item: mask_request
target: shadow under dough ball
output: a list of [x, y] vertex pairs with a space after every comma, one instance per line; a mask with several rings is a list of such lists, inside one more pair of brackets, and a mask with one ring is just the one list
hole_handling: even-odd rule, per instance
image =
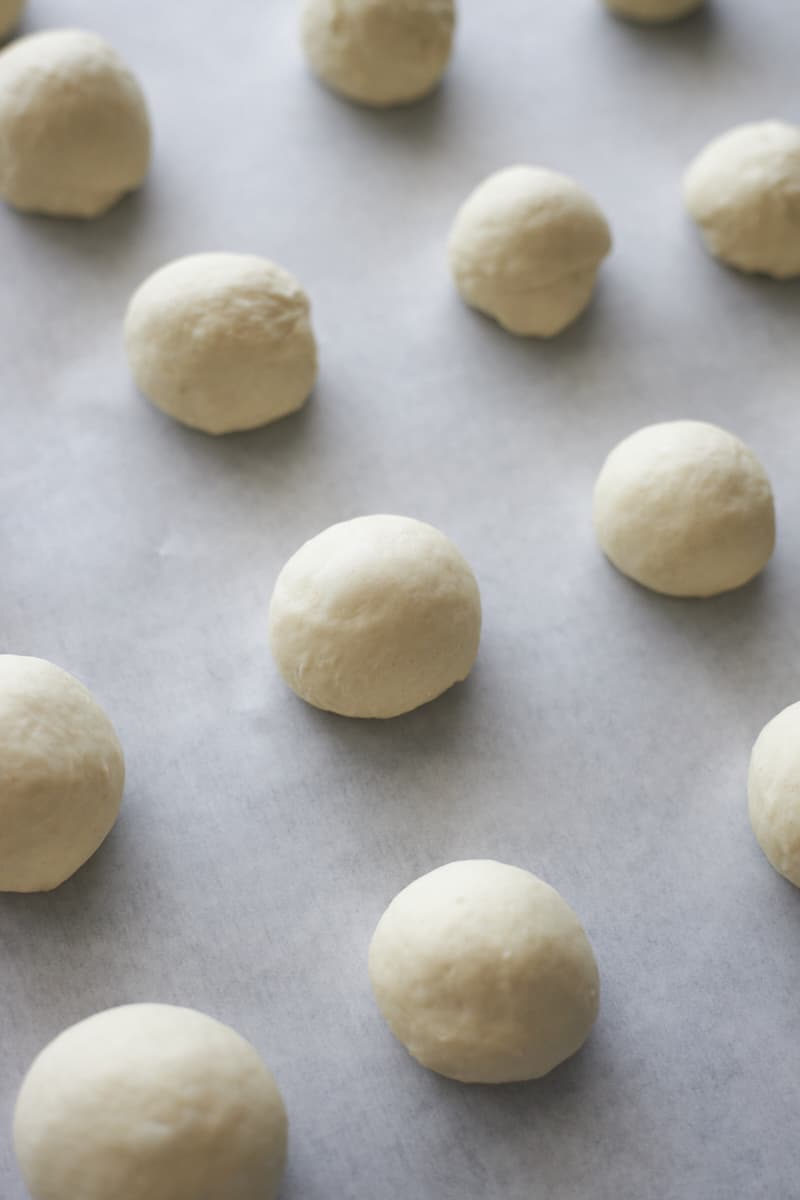
[[150, 125], [145, 102], [136, 79], [112, 47], [96, 34], [72, 30], [54, 30], [23, 37], [0, 52], [0, 197], [17, 209], [56, 216], [89, 218], [99, 216], [142, 182], [149, 167], [151, 142]]
[[124, 786], [124, 756], [112, 724], [84, 686], [58, 666], [37, 658], [0, 654], [0, 891], [32, 892], [53, 890], [71, 876], [93, 855], [113, 827], [119, 812]]
[[749, 814], [754, 833], [770, 864], [795, 886], [800, 887], [800, 703], [795, 703], [782, 711], [765, 726], [754, 745], [750, 761], [748, 781]]
[[481, 607], [478, 586], [470, 567], [447, 536], [428, 524], [401, 516], [375, 515], [333, 525], [303, 545], [285, 565], [276, 582], [269, 609], [269, 637], [273, 655], [284, 680], [297, 695], [316, 707], [350, 717], [391, 718], [421, 706], [467, 677], [477, 655], [481, 625]]
[[766, 472], [751, 450], [735, 436], [709, 423], [685, 420], [647, 426], [620, 442], [607, 458], [595, 485], [593, 511], [595, 532], [603, 552], [621, 572], [646, 587], [663, 594], [687, 597], [707, 597], [745, 585], [765, 567], [774, 549], [775, 517], [772, 491]]
[[553, 888], [523, 869], [488, 860], [453, 862], [415, 880], [393, 900], [378, 923], [369, 950], [369, 973], [377, 1004], [395, 1036], [422, 1065], [445, 1076], [467, 1083], [499, 1084], [542, 1077], [577, 1051], [586, 1039], [596, 1019], [599, 1002], [599, 977], [592, 947], [575, 913]]
[[14, 1142], [19, 1165], [33, 1200], [224, 1200], [274, 1200], [286, 1161], [287, 1116], [277, 1085], [254, 1048], [230, 1028], [194, 1010], [158, 1004], [135, 1004], [101, 1012], [65, 1030], [38, 1055], [22, 1083], [14, 1118]]
[[3, 38], [10, 34], [17, 26], [21, 18], [26, 0], [0, 0], [0, 38]]
[[302, 408], [318, 377], [316, 345], [310, 321], [310, 304], [304, 291], [288, 272], [268, 260], [253, 255], [210, 253], [185, 257], [160, 268], [141, 285], [129, 302], [124, 329], [126, 348], [133, 376], [140, 391], [157, 407], [185, 425], [216, 435], [263, 426]]
[[702, 8], [706, 0], [605, 0], [607, 7], [617, 15], [636, 22], [654, 24], [666, 23], [686, 17]]
[[450, 268], [458, 290], [467, 304], [490, 316], [510, 332], [524, 336], [551, 337], [561, 332], [583, 312], [592, 297], [598, 268], [611, 249], [611, 233], [605, 217], [590, 196], [571, 178], [543, 167], [513, 166], [491, 175], [468, 197], [455, 218], [448, 244]]
[[741, 125], [711, 141], [690, 165], [684, 177], [683, 192], [687, 210], [699, 227], [709, 252], [725, 263], [743, 272], [764, 274], [781, 279], [800, 276], [800, 127], [776, 120]]
[[438, 84], [450, 60], [456, 17], [455, 0], [302, 0], [300, 21], [301, 40], [307, 58], [315, 74], [326, 84], [349, 99], [368, 106], [387, 107], [412, 102], [426, 95]]

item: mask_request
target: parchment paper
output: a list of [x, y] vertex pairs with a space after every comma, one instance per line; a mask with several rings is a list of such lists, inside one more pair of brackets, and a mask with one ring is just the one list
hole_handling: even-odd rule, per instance
[[[389, 113], [365, 112], [326, 93], [304, 70], [290, 0], [194, 0], [190, 3], [31, 0], [25, 28], [93, 27], [115, 43], [140, 76], [153, 111], [158, 147], [148, 187], [98, 222], [80, 224], [1, 213], [0, 649], [48, 657], [83, 678], [110, 712], [127, 752], [128, 781], [122, 818], [106, 845], [73, 880], [49, 896], [0, 898], [0, 1195], [22, 1200], [9, 1134], [14, 1095], [32, 1056], [63, 1027], [106, 1006], [146, 999], [191, 1005], [227, 1021], [255, 1043], [275, 1071], [291, 1115], [291, 1152], [281, 1200], [792, 1200], [800, 1196], [797, 1139], [800, 896], [768, 867], [748, 828], [745, 787], [749, 749], [764, 722], [800, 695], [798, 403], [800, 286], [744, 278], [713, 263], [680, 208], [680, 171], [708, 138], [745, 119], [797, 116], [798, 7], [789, 0], [717, 0], [706, 14], [659, 32], [614, 21], [595, 0], [463, 0], [457, 52], [445, 86], [423, 105]], [[601, 1019], [582, 1053], [541, 1083], [492, 1089], [451, 1084], [419, 1068], [387, 1032], [372, 1001], [364, 962], [369, 936], [386, 903], [416, 875], [454, 858], [491, 856], [531, 868], [557, 887], [581, 914], [596, 949], [603, 980]], [[475, 675], [437, 703], [391, 723], [349, 722], [308, 709], [281, 684], [265, 646], [266, 606], [278, 569], [299, 544], [335, 520], [381, 510], [419, 516], [446, 530], [473, 564], [482, 588], [486, 625]], [[253, 434], [214, 440], [170, 423], [134, 393], [120, 341], [128, 295], [150, 271], [179, 254], [212, 249], [264, 252], [294, 271], [311, 293], [323, 367], [317, 393], [303, 414]], [[760, 581], [713, 602], [668, 601], [628, 583], [603, 560], [589, 527], [592, 482], [609, 448], [640, 425], [680, 416], [711, 419], [749, 441], [774, 479], [780, 527], [778, 553]], [[518, 160], [544, 163], [576, 175], [608, 211], [617, 240], [591, 311], [568, 333], [549, 344], [516, 340], [460, 304], [448, 277], [443, 246], [454, 210], [485, 173]]]

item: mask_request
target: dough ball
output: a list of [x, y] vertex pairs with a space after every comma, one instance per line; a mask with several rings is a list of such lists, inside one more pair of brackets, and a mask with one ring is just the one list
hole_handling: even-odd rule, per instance
[[0, 891], [31, 892], [52, 890], [69, 878], [94, 854], [112, 828], [119, 813], [124, 784], [124, 762], [122, 750], [111, 722], [83, 685], [59, 667], [37, 658], [0, 654]]
[[381, 107], [403, 104], [419, 99], [434, 88], [443, 74], [450, 58], [455, 24], [455, 0], [353, 0], [303, 0], [301, 12], [301, 40], [312, 69], [325, 84], [350, 99], [366, 105]]
[[688, 211], [700, 228], [710, 254], [744, 272], [766, 274], [781, 279], [800, 275], [800, 127], [775, 120], [741, 125], [711, 141], [691, 164], [684, 178], [684, 199]]
[[760, 462], [745, 444], [728, 432], [705, 422], [682, 420], [647, 426], [622, 441], [609, 455], [599, 475], [594, 492], [594, 526], [601, 548], [613, 564], [624, 574], [656, 592], [682, 597], [707, 597], [742, 586], [759, 573], [771, 557], [775, 539], [775, 513], [770, 482]]
[[606, 0], [607, 5], [614, 13], [628, 19], [644, 23], [664, 23], [688, 16], [703, 6], [704, 0]]
[[18, 24], [22, 14], [25, 4], [25, 0], [0, 0], [0, 38], [4, 37], [14, 30]]
[[552, 337], [573, 322], [589, 304], [599, 265], [611, 249], [611, 235], [607, 221], [591, 197], [568, 177], [542, 167], [514, 166], [490, 175], [467, 199], [457, 214], [449, 239], [449, 264], [458, 289], [466, 303], [494, 318], [514, 335]]
[[14, 1141], [20, 1167], [33, 1200], [206, 1200], [269, 1200], [276, 1195], [286, 1156], [287, 1120], [279, 1089], [254, 1048], [230, 1028], [196, 1011], [158, 1004], [137, 1004], [104, 1011], [64, 1031], [38, 1055], [23, 1082], [14, 1117]]
[[276, 583], [269, 610], [269, 635], [273, 654], [283, 678], [300, 697], [316, 707], [352, 717], [389, 718], [405, 713], [435, 698], [468, 675], [477, 654], [481, 623], [479, 587], [469, 566], [449, 538], [430, 525], [405, 517], [379, 515], [364, 517], [333, 525], [303, 545], [285, 565]]
[[270, 423], [301, 408], [314, 386], [317, 373], [316, 345], [310, 322], [310, 305], [305, 293], [291, 274], [266, 259], [247, 254], [207, 253], [184, 257], [165, 266], [146, 279], [131, 299], [125, 320], [125, 339], [130, 364], [138, 388], [157, 407], [184, 424], [214, 435], [246, 430]]
[[448, 864], [414, 881], [392, 901], [378, 924], [369, 951], [369, 972], [377, 1003], [394, 1034], [423, 1066], [462, 1082], [497, 1084], [542, 1077], [580, 1048], [596, 1019], [599, 999], [599, 977], [591, 945], [575, 913], [555, 890], [527, 871], [493, 861], [464, 861]]
[[748, 784], [750, 821], [757, 839], [771, 865], [794, 885], [800, 888], [800, 703], [795, 703], [781, 712], [766, 725], [757, 739], [751, 755]]
[[138, 83], [117, 53], [99, 35], [67, 29], [34, 34], [17, 40], [0, 53], [0, 197], [18, 209], [65, 217], [96, 217], [110, 208], [126, 193], [140, 186], [148, 170], [150, 155], [150, 125], [145, 102]]

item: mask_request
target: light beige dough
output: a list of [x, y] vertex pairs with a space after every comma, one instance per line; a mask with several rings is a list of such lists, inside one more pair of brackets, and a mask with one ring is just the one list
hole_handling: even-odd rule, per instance
[[0, 38], [4, 38], [10, 34], [17, 26], [21, 18], [25, 5], [26, 0], [0, 0]]
[[0, 654], [0, 891], [32, 892], [53, 890], [71, 876], [93, 855], [112, 828], [118, 816], [124, 787], [124, 755], [111, 722], [83, 685], [61, 668], [37, 658]]
[[795, 703], [782, 711], [765, 726], [756, 742], [751, 755], [748, 782], [749, 811], [752, 828], [761, 847], [772, 866], [795, 886], [800, 887], [800, 703]]
[[316, 344], [310, 321], [310, 304], [304, 291], [288, 272], [268, 260], [252, 255], [208, 252], [179, 259], [159, 269], [140, 286], [131, 299], [125, 319], [125, 341], [131, 369], [138, 388], [154, 405], [185, 425], [216, 435], [255, 428], [282, 418], [304, 406], [317, 378]]
[[759, 573], [772, 555], [775, 539], [775, 518], [772, 488], [762, 464], [741, 440], [714, 425], [683, 419], [645, 427], [619, 443], [606, 460], [595, 485], [593, 513], [595, 532], [605, 554], [621, 572], [653, 591], [675, 596], [707, 597], [742, 586]]
[[151, 138], [147, 107], [137, 80], [113, 48], [96, 34], [72, 30], [51, 30], [17, 39], [0, 53], [0, 197], [17, 209], [57, 216], [89, 218], [99, 216], [142, 183], [149, 167]]
[[542, 1077], [579, 1049], [595, 1021], [599, 1002], [599, 977], [592, 947], [575, 913], [552, 887], [523, 869], [488, 860], [453, 862], [415, 880], [393, 900], [377, 925], [369, 951], [369, 973], [377, 1004], [395, 1036], [422, 1065], [458, 1081], [496, 1084]]
[[761, 273], [781, 279], [800, 276], [800, 127], [776, 119], [739, 126], [712, 140], [690, 165], [684, 177], [683, 190], [687, 210], [699, 227], [709, 252], [728, 265], [748, 273]]
[[490, 176], [468, 197], [455, 218], [448, 244], [450, 268], [458, 290], [466, 303], [497, 320], [502, 326], [519, 336], [553, 337], [578, 318], [591, 299], [599, 266], [611, 249], [611, 235], [607, 221], [595, 202], [576, 182], [562, 174], [542, 167], [512, 166]]
[[210, 1200], [271, 1200], [276, 1194], [286, 1158], [287, 1126], [285, 1110], [276, 1083], [253, 1047], [227, 1026], [196, 1011], [164, 1005], [137, 1004], [104, 1011], [65, 1030], [38, 1055], [22, 1083], [14, 1118], [14, 1143], [20, 1167], [33, 1200]]
[[634, 21], [653, 24], [669, 22], [683, 18], [699, 10], [706, 0], [604, 0], [610, 10], [616, 14]]
[[352, 717], [389, 718], [405, 713], [435, 698], [469, 674], [477, 653], [482, 620], [478, 585], [467, 563], [446, 535], [424, 522], [398, 516], [376, 515], [336, 524], [304, 544], [283, 568], [276, 583], [269, 610], [269, 635], [272, 652], [283, 678], [300, 697], [316, 707]]
[[450, 59], [456, 17], [455, 0], [302, 0], [300, 24], [302, 45], [311, 67], [319, 78], [331, 88], [352, 100], [368, 106], [385, 107], [409, 103], [426, 95], [439, 83]]

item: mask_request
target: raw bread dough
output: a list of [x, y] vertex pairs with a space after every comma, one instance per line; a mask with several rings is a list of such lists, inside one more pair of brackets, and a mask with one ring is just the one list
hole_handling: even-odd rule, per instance
[[800, 703], [795, 703], [782, 711], [765, 726], [756, 742], [751, 755], [748, 784], [750, 820], [757, 839], [771, 865], [794, 885], [800, 888]]
[[622, 441], [609, 455], [596, 482], [594, 497], [594, 527], [602, 549], [613, 564], [626, 575], [654, 591], [676, 596], [706, 597], [744, 585], [762, 570], [773, 552], [775, 537], [774, 503], [769, 479], [753, 452], [735, 436], [709, 423], [682, 420], [647, 426]]
[[37, 658], [0, 654], [0, 891], [26, 892], [49, 891], [63, 883], [93, 855], [113, 827], [119, 812], [124, 784], [124, 758], [112, 724], [84, 686], [61, 668]]
[[33, 1200], [207, 1200], [269, 1200], [276, 1195], [286, 1156], [287, 1120], [279, 1089], [254, 1048], [229, 1027], [194, 1010], [155, 1004], [137, 1004], [104, 1011], [65, 1030], [38, 1055], [23, 1082], [14, 1116], [14, 1142], [21, 1170]]
[[689, 15], [703, 6], [705, 0], [606, 0], [607, 5], [614, 13], [629, 19], [645, 23], [660, 23], [669, 22]]
[[22, 14], [25, 4], [25, 0], [0, 0], [0, 38], [4, 37], [10, 33], [18, 24]]
[[377, 1002], [393, 1033], [419, 1062], [438, 1073], [464, 1082], [501, 1083], [542, 1077], [581, 1047], [597, 1017], [600, 981], [591, 945], [575, 913], [554, 889], [527, 871], [495, 861], [452, 862], [414, 881], [392, 901], [377, 926], [369, 951], [369, 972]]
[[352, 100], [370, 106], [383, 107], [407, 103], [421, 98], [435, 87], [446, 69], [450, 57], [455, 23], [455, 0], [303, 0], [301, 12], [301, 40], [312, 69], [328, 86]]
[[316, 707], [352, 717], [390, 718], [411, 710], [431, 700], [467, 677], [477, 654], [481, 623], [479, 587], [469, 566], [450, 540], [430, 525], [406, 517], [377, 515], [336, 524], [304, 544], [283, 568], [275, 586], [269, 613], [269, 635], [273, 654], [283, 678], [300, 697]]
[[131, 299], [125, 320], [125, 341], [133, 375], [141, 392], [162, 410], [186, 425], [214, 434], [253, 429], [300, 409], [312, 390], [317, 376], [316, 345], [310, 322], [310, 305], [305, 293], [291, 274], [266, 259], [245, 254], [207, 253], [181, 258], [159, 269], [142, 284]]
[[722, 261], [744, 272], [765, 274], [781, 279], [800, 275], [800, 127], [776, 120], [741, 125], [711, 141], [692, 163], [686, 172], [683, 189], [687, 210], [700, 227], [709, 252]]
[[0, 53], [0, 197], [18, 209], [65, 217], [96, 217], [112, 207], [124, 194], [140, 186], [147, 172], [150, 158], [150, 125], [145, 102], [137, 81], [117, 53], [97, 34], [72, 30], [52, 30], [20, 38]]
[[590, 302], [599, 265], [611, 249], [611, 235], [607, 221], [591, 197], [569, 177], [543, 167], [513, 166], [489, 176], [469, 197], [458, 212], [449, 237], [449, 264], [460, 294], [468, 304], [494, 318], [510, 332], [525, 336], [553, 337], [574, 321]]

